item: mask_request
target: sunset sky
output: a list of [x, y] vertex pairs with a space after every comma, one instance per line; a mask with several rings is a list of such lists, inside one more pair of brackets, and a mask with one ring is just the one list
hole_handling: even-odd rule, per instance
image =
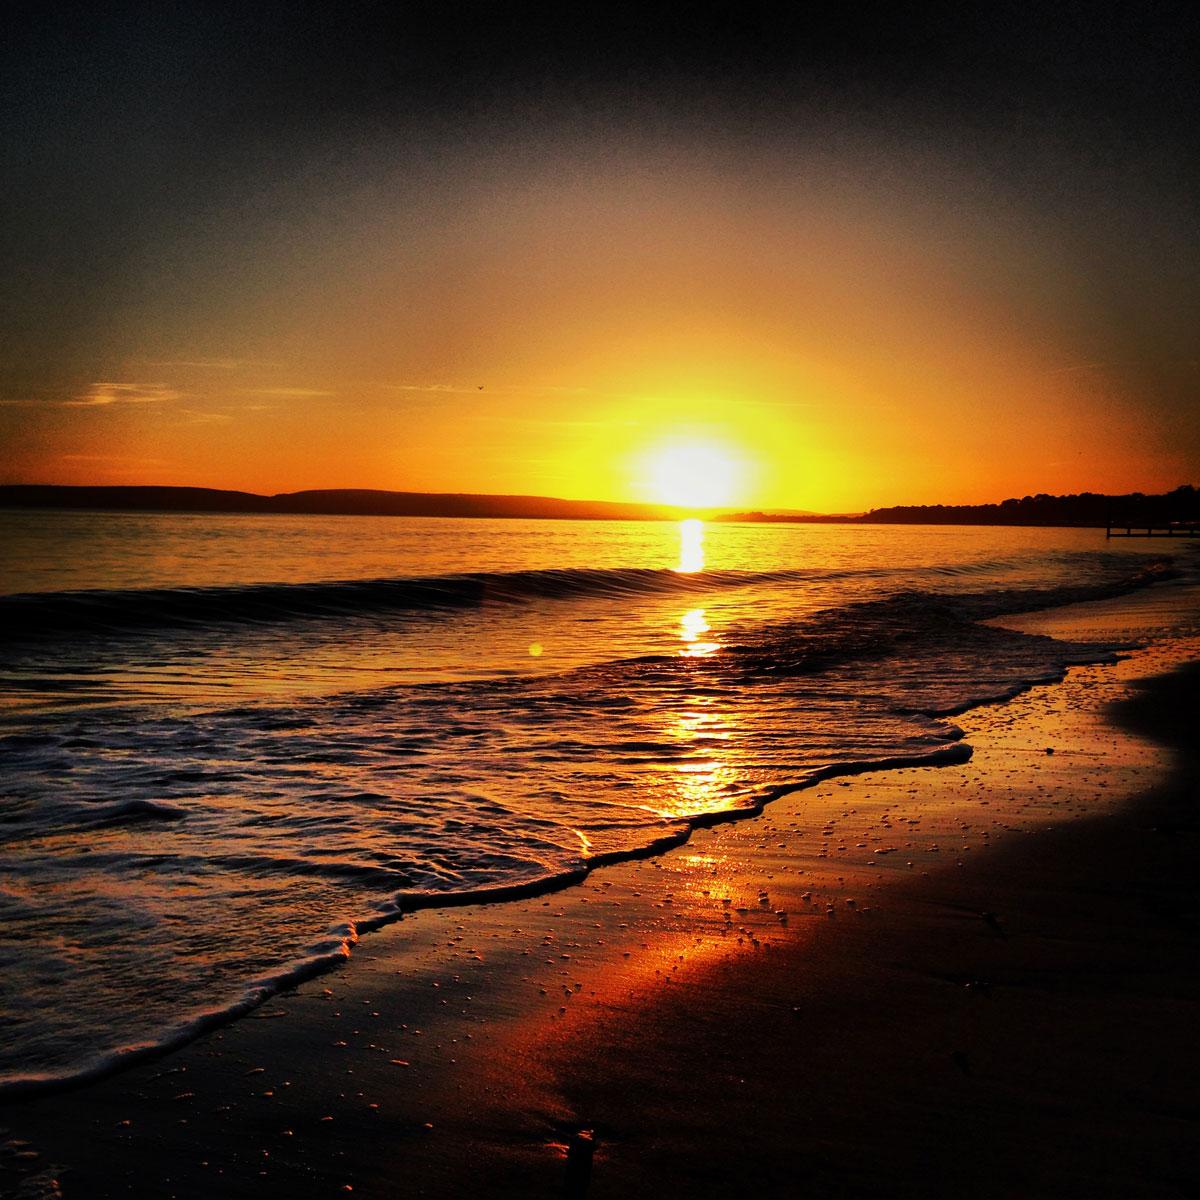
[[1200, 478], [1198, 176], [1195, 160], [1197, 23], [1181, 6], [1032, 5], [696, 6], [634, 17], [612, 4], [442, 3], [399, 4], [106, 6], [102, 16], [9, 5], [0, 68], [5, 113], [0, 204], [0, 482], [188, 484], [272, 492], [322, 486], [517, 493], [614, 500], [660, 499], [664, 454], [726, 464], [732, 505], [850, 511], [890, 503], [987, 501], [1032, 492], [1163, 490]]

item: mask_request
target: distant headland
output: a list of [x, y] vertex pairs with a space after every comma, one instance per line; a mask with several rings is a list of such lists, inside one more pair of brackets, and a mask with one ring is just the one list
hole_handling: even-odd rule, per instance
[[270, 495], [230, 490], [164, 486], [100, 486], [0, 485], [0, 508], [30, 508], [222, 513], [536, 519], [617, 520], [678, 520], [682, 514], [666, 506], [568, 500], [534, 496], [408, 492], [365, 489], [322, 489]]
[[1200, 522], [1200, 489], [1192, 485], [1183, 485], [1167, 493], [1150, 495], [1139, 492], [1124, 494], [1085, 493], [1065, 495], [1038, 494], [991, 503], [974, 505], [905, 505], [884, 507], [849, 516], [789, 515], [766, 512], [747, 512], [727, 514], [717, 519], [744, 521], [791, 521], [892, 524], [981, 525], [1095, 527], [1102, 528], [1109, 524], [1160, 525]]
[[[0, 485], [0, 508], [250, 514], [282, 514], [527, 519], [608, 520], [680, 520], [696, 513], [663, 505], [573, 500], [537, 496], [409, 492], [363, 489], [321, 489], [271, 495], [196, 487], [126, 486]], [[936, 524], [1105, 527], [1108, 523], [1161, 524], [1200, 521], [1200, 488], [1186, 484], [1165, 494], [1149, 495], [1138, 492], [1121, 495], [1087, 493], [1059, 496], [1040, 494], [991, 504], [891, 506], [854, 514], [823, 514], [795, 511], [727, 511], [705, 514], [711, 520], [749, 523]]]

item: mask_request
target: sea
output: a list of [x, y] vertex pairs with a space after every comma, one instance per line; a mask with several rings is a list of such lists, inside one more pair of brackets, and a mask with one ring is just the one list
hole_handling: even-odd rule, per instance
[[422, 907], [504, 899], [573, 883], [606, 864], [681, 843], [697, 825], [754, 814], [777, 796], [835, 774], [970, 757], [954, 714], [1060, 678], [1070, 664], [1110, 659], [1122, 646], [1017, 633], [992, 622], [1008, 614], [1112, 596], [1196, 576], [1197, 556], [1172, 543], [1111, 540], [1094, 530], [846, 525], [547, 521], [8, 511], [0, 522], [0, 1098], [78, 1082], [179, 1043], [348, 958], [362, 935]]

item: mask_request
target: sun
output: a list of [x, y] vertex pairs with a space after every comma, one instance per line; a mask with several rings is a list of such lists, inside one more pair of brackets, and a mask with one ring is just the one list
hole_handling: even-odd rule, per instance
[[655, 499], [661, 503], [688, 509], [708, 509], [726, 506], [734, 502], [742, 474], [741, 464], [732, 453], [714, 444], [673, 444], [656, 449], [647, 456], [649, 483]]

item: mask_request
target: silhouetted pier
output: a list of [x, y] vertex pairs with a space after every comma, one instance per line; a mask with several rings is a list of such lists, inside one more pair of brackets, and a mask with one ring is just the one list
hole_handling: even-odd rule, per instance
[[1150, 524], [1142, 523], [1110, 522], [1106, 528], [1106, 538], [1121, 537], [1200, 537], [1200, 524]]

